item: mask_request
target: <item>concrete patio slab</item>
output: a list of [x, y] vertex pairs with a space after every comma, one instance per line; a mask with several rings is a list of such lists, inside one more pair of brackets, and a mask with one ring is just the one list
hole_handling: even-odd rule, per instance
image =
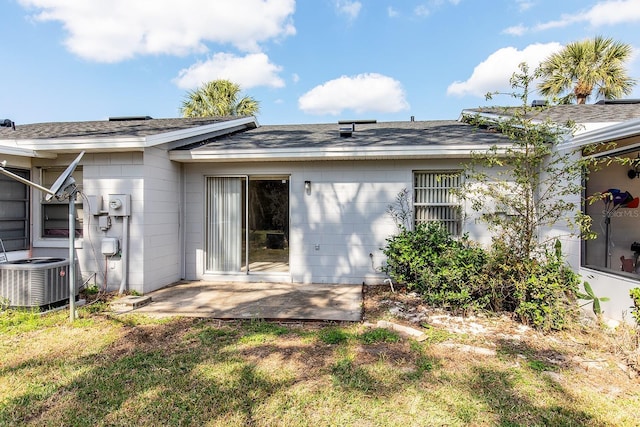
[[142, 313], [157, 317], [183, 316], [188, 317], [206, 317], [226, 319], [314, 320], [339, 321], [360, 321], [362, 317], [363, 298], [361, 285], [313, 284], [269, 283], [232, 283], [190, 282], [168, 287], [148, 294], [152, 298], [150, 304], [134, 309], [135, 313]]

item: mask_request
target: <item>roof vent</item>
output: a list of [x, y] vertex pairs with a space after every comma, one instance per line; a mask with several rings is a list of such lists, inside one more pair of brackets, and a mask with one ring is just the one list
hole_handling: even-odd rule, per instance
[[152, 120], [152, 117], [148, 116], [123, 116], [119, 117], [109, 117], [108, 121], [135, 121], [148, 120]]
[[340, 135], [340, 137], [346, 138], [347, 137], [352, 137], [352, 134], [355, 130], [355, 123], [352, 123], [350, 127], [340, 127], [339, 131]]
[[361, 119], [359, 120], [340, 120], [339, 119], [338, 124], [373, 124], [377, 123], [377, 120], [373, 119]]
[[3, 121], [0, 121], [0, 127], [11, 127], [14, 131], [15, 129], [15, 124], [12, 120], [8, 119], [4, 119]]
[[361, 119], [359, 120], [339, 120], [338, 123], [340, 125], [350, 125], [349, 127], [345, 126], [340, 126], [340, 137], [351, 137], [353, 132], [355, 131], [355, 124], [373, 124], [377, 123], [377, 120], [371, 119]]
[[622, 104], [640, 104], [640, 99], [617, 99], [613, 100], [600, 100], [594, 104], [597, 104], [595, 105]]

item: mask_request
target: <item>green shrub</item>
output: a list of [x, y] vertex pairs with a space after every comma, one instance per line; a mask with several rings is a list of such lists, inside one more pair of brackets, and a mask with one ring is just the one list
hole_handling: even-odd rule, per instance
[[554, 250], [540, 259], [516, 259], [510, 255], [507, 248], [498, 244], [493, 244], [491, 261], [487, 270], [491, 275], [492, 286], [491, 305], [498, 310], [513, 311], [522, 322], [538, 329], [547, 331], [563, 329], [578, 313], [577, 297], [580, 280], [579, 276], [564, 263], [560, 244], [557, 240]]
[[466, 235], [455, 240], [441, 223], [432, 222], [425, 224], [418, 224], [414, 230], [401, 229], [400, 233], [388, 239], [383, 252], [388, 259], [384, 271], [395, 281], [405, 284], [408, 288], [419, 292], [429, 304], [456, 310], [465, 310], [481, 307], [486, 303], [478, 278], [486, 262], [486, 254], [484, 250], [473, 246]]
[[542, 330], [555, 330], [564, 328], [578, 313], [577, 297], [580, 278], [564, 262], [559, 240], [553, 250], [539, 259], [522, 259], [516, 256], [514, 251], [502, 241], [496, 241], [488, 252], [472, 244], [466, 235], [458, 239], [453, 238], [441, 224], [437, 223], [418, 224], [414, 231], [401, 227], [398, 234], [389, 238], [383, 251], [388, 260], [384, 270], [393, 280], [406, 285], [408, 289], [416, 290], [429, 305], [464, 313], [476, 310], [506, 311], [515, 313], [522, 322]]
[[95, 284], [88, 284], [84, 289], [84, 294], [89, 295], [97, 295], [99, 292], [99, 287]]
[[632, 315], [635, 319], [636, 321], [640, 326], [640, 288], [631, 289], [630, 294], [634, 304], [634, 307], [632, 307]]
[[544, 331], [563, 329], [577, 314], [576, 293], [580, 282], [578, 276], [566, 267], [556, 265], [552, 262], [538, 263], [530, 261], [528, 278], [516, 289], [517, 304], [516, 313], [522, 322]]

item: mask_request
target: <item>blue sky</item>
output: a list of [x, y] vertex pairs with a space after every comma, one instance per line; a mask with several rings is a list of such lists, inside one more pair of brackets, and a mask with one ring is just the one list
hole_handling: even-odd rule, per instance
[[[2, 43], [0, 119], [9, 118], [18, 124], [57, 121], [102, 120], [112, 116], [148, 115], [155, 118], [178, 117], [180, 104], [188, 91], [211, 79], [225, 78], [240, 84], [244, 93], [260, 101], [260, 124], [329, 123], [344, 119], [376, 119], [380, 121], [456, 119], [462, 109], [513, 102], [507, 98], [483, 99], [488, 91], [509, 91], [508, 80], [521, 61], [534, 65], [569, 42], [601, 35], [633, 45], [634, 54], [627, 67], [630, 77], [640, 81], [640, 0], [299, 0], [5, 0], [0, 31]], [[639, 85], [630, 97], [640, 98]]]

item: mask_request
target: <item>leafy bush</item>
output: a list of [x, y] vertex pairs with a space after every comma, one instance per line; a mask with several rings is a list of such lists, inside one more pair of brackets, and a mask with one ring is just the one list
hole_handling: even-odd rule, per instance
[[606, 297], [597, 297], [594, 292], [589, 283], [585, 281], [583, 284], [584, 289], [584, 293], [579, 292], [577, 295], [579, 299], [587, 301], [587, 302], [580, 305], [583, 306], [591, 303], [593, 312], [596, 316], [600, 316], [602, 313], [600, 302], [604, 302], [610, 299]]
[[401, 229], [400, 233], [388, 239], [383, 252], [388, 259], [384, 270], [392, 280], [405, 284], [409, 289], [413, 289], [421, 294], [429, 304], [456, 310], [464, 310], [485, 305], [481, 285], [478, 280], [486, 262], [486, 253], [483, 249], [473, 246], [466, 235], [459, 239], [454, 239], [441, 223], [432, 222], [425, 224], [418, 224], [414, 230]]
[[505, 246], [494, 244], [491, 252], [492, 256], [486, 272], [491, 292], [490, 298], [492, 308], [497, 311], [513, 311], [522, 322], [544, 331], [563, 329], [578, 313], [577, 297], [580, 280], [579, 276], [568, 267], [563, 260], [560, 242], [556, 241], [554, 251], [546, 253], [544, 259], [517, 259], [508, 252]]
[[502, 241], [496, 241], [489, 252], [471, 244], [466, 235], [459, 239], [454, 239], [440, 223], [430, 223], [417, 225], [414, 231], [401, 228], [398, 234], [388, 239], [383, 251], [387, 258], [385, 272], [395, 281], [405, 284], [407, 288], [418, 292], [428, 304], [458, 312], [477, 310], [506, 311], [515, 313], [522, 322], [542, 330], [563, 329], [578, 313], [577, 297], [580, 279], [563, 261], [560, 243], [540, 260], [519, 258]]
[[630, 291], [630, 295], [633, 301], [634, 305], [634, 307], [632, 307], [632, 315], [635, 319], [638, 324], [640, 325], [640, 288], [635, 288]]

